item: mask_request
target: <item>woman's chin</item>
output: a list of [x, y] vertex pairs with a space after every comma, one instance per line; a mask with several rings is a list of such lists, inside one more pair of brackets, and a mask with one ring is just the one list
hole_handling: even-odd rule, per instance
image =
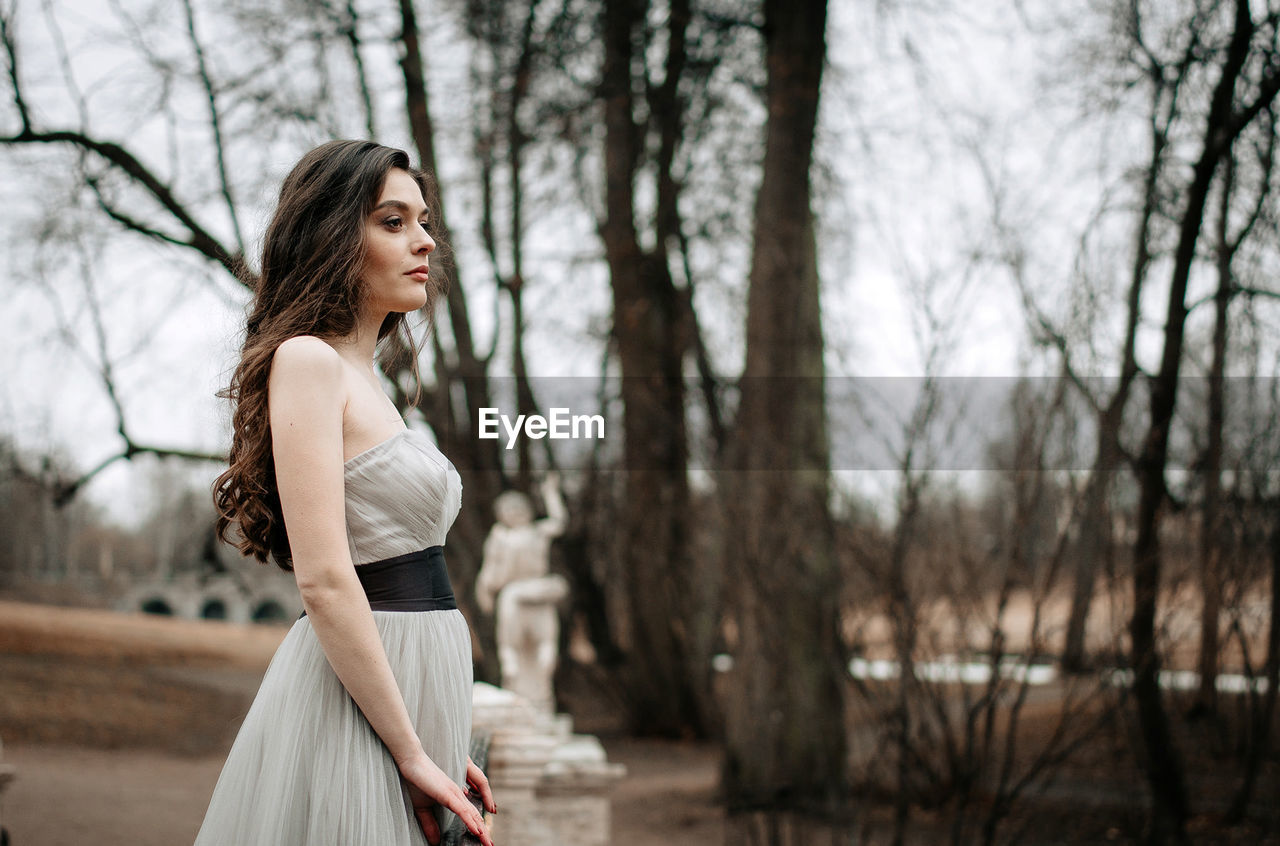
[[429, 300], [424, 288], [418, 296], [411, 296], [407, 297], [398, 304], [395, 310], [403, 313], [407, 313], [419, 310], [426, 306]]

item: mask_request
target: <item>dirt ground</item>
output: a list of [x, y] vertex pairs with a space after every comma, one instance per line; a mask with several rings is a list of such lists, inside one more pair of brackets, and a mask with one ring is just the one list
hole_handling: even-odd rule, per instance
[[[228, 750], [267, 664], [288, 628], [192, 621], [0, 600], [0, 763], [16, 766], [17, 777], [0, 798], [0, 819], [16, 846], [114, 846], [170, 846], [192, 842]], [[628, 774], [612, 792], [612, 843], [621, 846], [701, 846], [724, 842], [724, 814], [715, 800], [719, 751], [707, 744], [643, 741], [608, 735], [608, 706], [574, 694], [569, 700], [580, 730], [600, 733], [610, 759], [625, 764]], [[1143, 776], [1128, 752], [1123, 721], [1098, 735], [1098, 740], [1056, 773], [1051, 791], [1023, 802], [1010, 830], [1025, 826], [1023, 843], [1105, 844], [1135, 842], [1142, 819]], [[1257, 795], [1264, 827], [1219, 829], [1216, 794], [1230, 795], [1231, 779], [1205, 757], [1186, 761], [1201, 816], [1190, 823], [1197, 845], [1279, 843], [1280, 809], [1269, 801], [1280, 787], [1280, 772], [1265, 770]], [[1053, 730], [1063, 691], [1044, 687], [1027, 702], [1018, 748], [1036, 749]], [[871, 789], [859, 809], [860, 843], [883, 842], [891, 825], [892, 797]], [[850, 741], [863, 776], [883, 764], [884, 753], [867, 714], [850, 713]], [[908, 846], [930, 846], [950, 840], [944, 812], [914, 812]], [[1182, 744], [1211, 755], [1228, 751], [1212, 744]]]
[[[37, 743], [5, 744], [5, 761], [16, 766], [19, 775], [3, 798], [3, 820], [14, 846], [126, 846], [171, 846], [193, 842], [226, 752], [194, 757], [140, 748], [108, 750]], [[720, 811], [708, 804], [715, 784], [715, 752], [708, 747], [621, 741], [607, 744], [610, 759], [627, 764], [628, 776], [615, 790], [613, 798], [613, 843], [619, 846], [686, 846], [722, 842]]]
[[[0, 798], [0, 818], [14, 846], [172, 846], [193, 841], [235, 731], [286, 628], [277, 626], [239, 626], [0, 601], [0, 739], [4, 744], [0, 762], [14, 766], [18, 775]], [[619, 846], [681, 846], [722, 842], [722, 813], [713, 803], [718, 752], [704, 744], [653, 742], [604, 737], [610, 760], [626, 764], [628, 774], [613, 792], [613, 843]]]

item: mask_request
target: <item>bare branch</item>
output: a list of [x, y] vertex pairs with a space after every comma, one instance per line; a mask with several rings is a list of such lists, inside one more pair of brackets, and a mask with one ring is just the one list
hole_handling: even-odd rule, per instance
[[1280, 67], [1275, 67], [1260, 82], [1258, 94], [1254, 101], [1244, 108], [1234, 113], [1212, 141], [1215, 152], [1220, 155], [1226, 151], [1245, 128], [1263, 111], [1269, 109], [1280, 91]]
[[27, 127], [15, 135], [0, 137], [0, 144], [52, 144], [65, 143], [100, 156], [142, 187], [191, 233], [190, 238], [184, 241], [162, 236], [149, 227], [130, 226], [144, 234], [194, 249], [219, 264], [249, 288], [255, 280], [245, 264], [243, 252], [229, 250], [202, 226], [194, 218], [174, 195], [170, 187], [157, 177], [129, 151], [118, 144], [93, 138], [80, 131], [64, 130], [37, 132]]
[[210, 126], [216, 157], [220, 186], [226, 205], [239, 253], [245, 253], [244, 242], [228, 175], [225, 157], [225, 144], [220, 125], [220, 118], [215, 89], [210, 74], [202, 43], [197, 35], [193, 9], [191, 0], [183, 0], [187, 29], [194, 52], [199, 76], [206, 96], [210, 119]]
[[1259, 298], [1280, 299], [1280, 291], [1272, 290], [1250, 286], [1237, 286], [1234, 290], [1248, 298]]
[[52, 36], [60, 67], [67, 86], [76, 105], [81, 127], [88, 127], [88, 110], [83, 94], [79, 87], [74, 74], [69, 53], [59, 24], [53, 10], [51, 0], [44, 0], [42, 6], [50, 32]]
[[103, 194], [100, 179], [95, 176], [87, 174], [85, 178], [86, 184], [94, 194], [99, 206], [105, 214], [128, 229], [158, 241], [179, 246], [190, 247], [190, 243], [179, 238], [154, 228], [117, 209]]
[[61, 480], [55, 481], [53, 492], [53, 503], [59, 507], [65, 506], [77, 495], [80, 490], [98, 474], [114, 463], [120, 460], [132, 460], [135, 456], [148, 454], [163, 458], [179, 458], [187, 460], [226, 463], [227, 455], [192, 450], [174, 449], [136, 443], [129, 440], [122, 452], [109, 456], [75, 479], [65, 481]]
[[713, 366], [694, 304], [695, 286], [690, 256], [689, 239], [678, 225], [677, 232], [686, 287], [682, 293], [685, 311], [684, 318], [688, 325], [700, 384], [716, 455], [721, 456], [727, 443], [727, 430], [720, 397], [723, 387], [722, 381], [717, 375]]
[[1263, 172], [1258, 176], [1259, 188], [1255, 203], [1247, 219], [1234, 238], [1227, 238], [1224, 246], [1228, 251], [1228, 255], [1233, 257], [1264, 215], [1267, 202], [1271, 195], [1269, 188], [1274, 165], [1276, 146], [1276, 117], [1273, 109], [1269, 105], [1266, 110], [1267, 120], [1265, 147], [1258, 152]]
[[38, 481], [50, 489], [55, 506], [63, 507], [72, 501], [82, 488], [107, 467], [120, 460], [130, 460], [142, 454], [221, 463], [227, 461], [224, 454], [195, 450], [165, 447], [137, 442], [130, 434], [123, 403], [118, 388], [113, 360], [109, 354], [106, 326], [94, 282], [95, 276], [83, 260], [79, 276], [85, 295], [82, 302], [86, 306], [93, 329], [95, 351], [91, 353], [82, 346], [80, 333], [75, 332], [68, 317], [63, 313], [59, 299], [49, 286], [49, 303], [58, 326], [58, 333], [71, 350], [97, 375], [103, 386], [116, 418], [116, 430], [124, 444], [123, 449], [107, 457], [75, 478], [65, 478], [59, 475], [52, 479], [26, 471], [13, 459], [13, 471], [24, 477]]
[[30, 114], [22, 92], [19, 69], [16, 40], [16, 34], [13, 30], [13, 18], [16, 14], [16, 1], [13, 8], [6, 12], [0, 13], [0, 39], [3, 43], [6, 52], [8, 73], [12, 87], [14, 102], [18, 112], [21, 126], [23, 131], [28, 131], [30, 127]]
[[376, 127], [375, 110], [361, 48], [362, 44], [359, 33], [359, 16], [354, 0], [346, 0], [343, 10], [339, 13], [327, 3], [325, 5], [336, 23], [338, 32], [346, 41], [356, 74], [356, 80], [365, 117], [365, 128], [369, 139], [379, 138]]

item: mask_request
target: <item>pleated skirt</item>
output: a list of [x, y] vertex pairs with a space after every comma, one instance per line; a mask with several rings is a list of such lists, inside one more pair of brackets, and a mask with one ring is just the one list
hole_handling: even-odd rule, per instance
[[[330, 667], [307, 616], [296, 621], [274, 655], [221, 772], [194, 846], [422, 846], [426, 843], [394, 760]], [[390, 664], [427, 755], [464, 790], [471, 724], [472, 662], [469, 628], [460, 611], [372, 611]], [[437, 818], [443, 832], [455, 815], [437, 806]]]

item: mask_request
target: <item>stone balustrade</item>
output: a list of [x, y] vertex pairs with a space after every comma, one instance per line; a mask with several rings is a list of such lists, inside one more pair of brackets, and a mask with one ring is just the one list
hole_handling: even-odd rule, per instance
[[500, 810], [491, 820], [494, 840], [506, 846], [607, 846], [610, 841], [610, 790], [625, 773], [623, 765], [609, 762], [601, 744], [594, 736], [574, 734], [569, 715], [546, 715], [512, 692], [479, 682], [473, 690], [473, 731], [489, 733], [490, 741], [487, 774]]

